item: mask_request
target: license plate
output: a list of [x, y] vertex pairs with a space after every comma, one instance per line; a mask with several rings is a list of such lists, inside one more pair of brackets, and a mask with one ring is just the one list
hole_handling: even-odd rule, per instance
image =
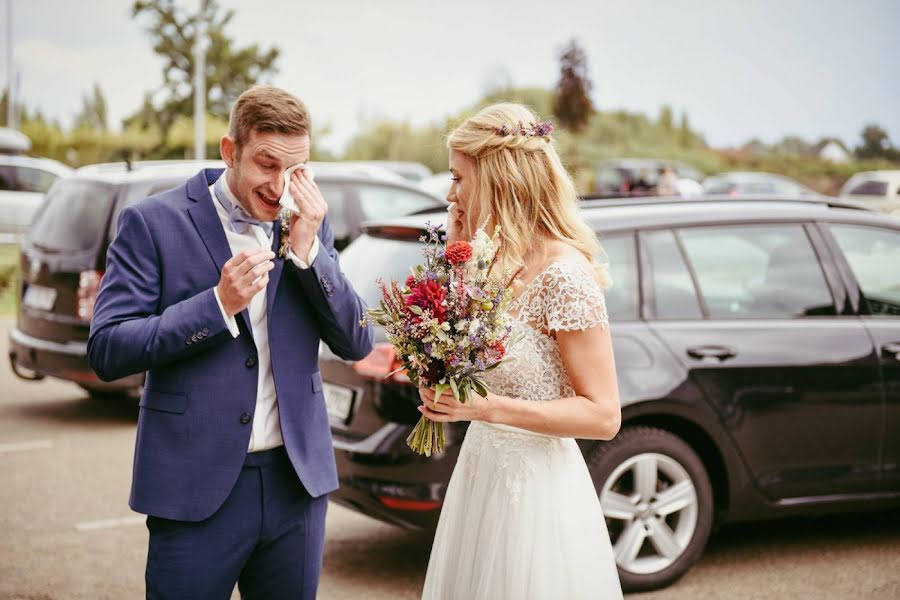
[[28, 307], [40, 310], [47, 311], [52, 310], [54, 304], [58, 293], [55, 289], [32, 284], [27, 287], [23, 299], [23, 304]]
[[328, 383], [323, 383], [323, 389], [326, 406], [329, 417], [332, 423], [343, 425], [347, 423], [352, 408], [354, 392], [350, 389], [345, 387]]

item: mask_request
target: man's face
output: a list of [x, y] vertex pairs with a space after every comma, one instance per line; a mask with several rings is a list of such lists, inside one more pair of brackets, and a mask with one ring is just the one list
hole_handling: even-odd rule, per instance
[[283, 191], [283, 173], [285, 169], [298, 163], [307, 163], [310, 157], [310, 140], [308, 134], [290, 135], [271, 132], [252, 132], [240, 149], [236, 147], [233, 140], [228, 136], [223, 137], [221, 144], [221, 152], [223, 159], [229, 168], [228, 186], [249, 214], [260, 221], [271, 221], [276, 218], [280, 210], [279, 200]]

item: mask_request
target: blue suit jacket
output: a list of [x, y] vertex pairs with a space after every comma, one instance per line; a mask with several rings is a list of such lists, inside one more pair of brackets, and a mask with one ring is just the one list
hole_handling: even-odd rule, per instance
[[[227, 498], [243, 466], [252, 428], [247, 416], [254, 414], [259, 369], [247, 311], [236, 317], [242, 334], [231, 337], [213, 293], [224, 263], [233, 256], [208, 189], [223, 171], [205, 169], [183, 186], [146, 199], [120, 213], [118, 234], [109, 249], [106, 270], [95, 307], [88, 345], [89, 364], [104, 381], [147, 371], [138, 423], [130, 506], [138, 512], [171, 519], [197, 521], [211, 516]], [[313, 497], [336, 490], [337, 476], [329, 424], [317, 365], [320, 339], [344, 359], [359, 360], [372, 349], [371, 329], [359, 327], [365, 306], [341, 271], [327, 218], [319, 232], [320, 250], [310, 269], [298, 269], [291, 262], [276, 257], [267, 290], [268, 336], [284, 444], [299, 478]], [[276, 228], [273, 250], [278, 248], [280, 234]]]

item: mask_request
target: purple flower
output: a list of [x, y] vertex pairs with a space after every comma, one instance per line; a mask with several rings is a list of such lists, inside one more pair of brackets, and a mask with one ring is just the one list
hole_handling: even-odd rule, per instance
[[544, 137], [549, 135], [554, 131], [554, 127], [552, 123], [548, 121], [541, 123], [534, 126], [532, 131], [535, 135]]

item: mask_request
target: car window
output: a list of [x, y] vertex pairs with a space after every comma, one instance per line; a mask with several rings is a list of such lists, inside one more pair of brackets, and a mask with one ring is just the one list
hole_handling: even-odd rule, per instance
[[733, 183], [727, 180], [721, 179], [714, 179], [712, 180], [707, 180], [702, 184], [705, 192], [709, 194], [726, 194], [731, 192], [735, 187]]
[[649, 277], [649, 284], [647, 292], [647, 317], [653, 319], [699, 319], [703, 316], [691, 276], [672, 231], [643, 232], [640, 237], [643, 262]]
[[357, 187], [361, 213], [363, 221], [374, 220], [403, 216], [437, 205], [436, 201], [428, 196], [411, 191], [395, 187], [372, 184], [358, 184]]
[[870, 314], [895, 317], [900, 316], [900, 249], [900, 231], [866, 226], [834, 225], [829, 226], [860, 285]]
[[882, 181], [868, 180], [852, 187], [848, 193], [852, 195], [859, 195], [882, 196], [886, 195], [888, 186], [888, 182]]
[[18, 188], [23, 191], [42, 193], [46, 193], [58, 177], [51, 172], [40, 169], [21, 166], [16, 167], [17, 174]]
[[381, 293], [376, 279], [380, 278], [386, 282], [394, 281], [403, 282], [409, 274], [412, 266], [424, 262], [421, 243], [414, 241], [404, 241], [374, 237], [363, 234], [347, 247], [340, 256], [341, 269], [351, 283], [354, 289], [369, 307], [377, 306], [381, 299]]
[[618, 191], [621, 187], [624, 178], [623, 174], [619, 169], [607, 167], [603, 167], [599, 169], [597, 176], [597, 180], [595, 184], [595, 189], [607, 191], [610, 190]]
[[710, 318], [784, 318], [835, 314], [834, 303], [819, 262], [804, 228], [799, 224], [684, 228], [677, 232], [693, 271]]
[[351, 233], [346, 208], [346, 199], [347, 191], [345, 187], [337, 183], [331, 182], [317, 182], [317, 185], [328, 206], [328, 217], [331, 229], [334, 236], [336, 245], [340, 242], [345, 244], [348, 240]]
[[0, 165], [0, 191], [5, 191], [16, 190], [15, 176], [14, 167], [10, 165]]
[[123, 192], [120, 200], [115, 207], [112, 219], [111, 218], [109, 239], [113, 239], [117, 232], [119, 215], [123, 209], [147, 197], [158, 194], [184, 184], [185, 179], [163, 179], [165, 180], [147, 181], [129, 184]]
[[[747, 182], [739, 186], [739, 187], [742, 192], [746, 194], [770, 194], [775, 192], [775, 185], [770, 182]], [[782, 190], [784, 193], [786, 190]]]
[[36, 215], [27, 237], [29, 241], [47, 251], [60, 252], [84, 251], [96, 247], [103, 238], [106, 226], [114, 200], [115, 188], [105, 184], [80, 180], [62, 180], [59, 185], [54, 186]]
[[638, 275], [637, 262], [634, 237], [630, 234], [604, 237], [602, 241], [602, 246], [606, 253], [606, 257], [600, 257], [601, 262], [608, 257], [610, 273], [613, 283], [612, 287], [605, 291], [607, 310], [611, 319], [616, 320], [634, 320], [638, 318]]

